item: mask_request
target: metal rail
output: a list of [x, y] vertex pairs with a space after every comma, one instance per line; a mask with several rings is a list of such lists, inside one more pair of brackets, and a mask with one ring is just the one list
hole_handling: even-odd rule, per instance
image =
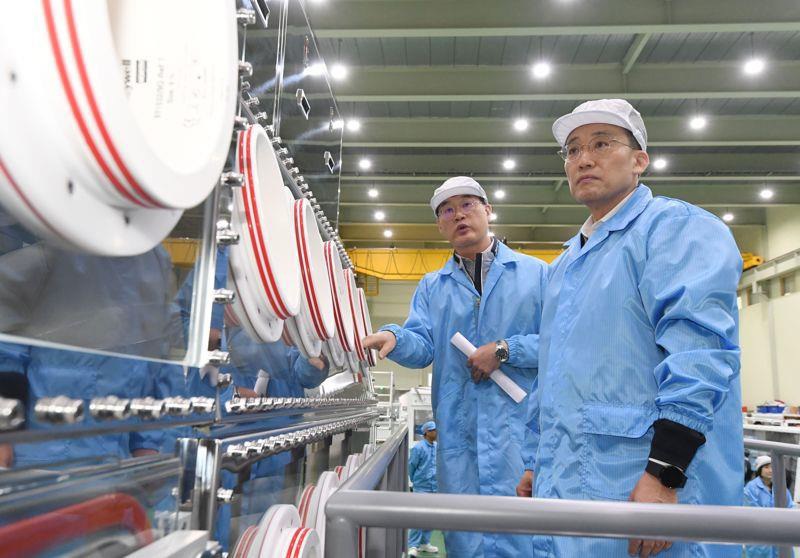
[[[380, 479], [389, 475], [391, 464], [400, 456], [405, 459], [399, 438], [406, 435], [404, 428], [394, 434], [327, 503], [326, 558], [350, 557], [354, 555], [357, 529], [361, 526], [391, 528], [417, 528], [468, 531], [618, 538], [630, 538], [780, 545], [782, 556], [793, 545], [800, 545], [800, 511], [784, 509], [757, 509], [744, 507], [652, 504], [594, 501], [583, 501], [447, 494], [402, 494], [402, 487], [396, 492], [372, 491]], [[747, 439], [746, 447], [774, 453], [774, 463], [782, 463], [783, 455], [800, 455], [800, 446]]]

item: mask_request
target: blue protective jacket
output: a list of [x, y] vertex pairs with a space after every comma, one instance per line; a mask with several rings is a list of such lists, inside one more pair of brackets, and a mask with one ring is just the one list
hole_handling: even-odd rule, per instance
[[[521, 452], [526, 430], [527, 410], [525, 402], [517, 404], [492, 381], [473, 383], [464, 355], [450, 343], [451, 336], [460, 331], [476, 347], [502, 339], [508, 340], [509, 360], [500, 368], [528, 393], [535, 389], [539, 352], [539, 328], [547, 265], [540, 260], [515, 252], [501, 244], [486, 276], [481, 297], [472, 282], [451, 258], [441, 270], [425, 275], [412, 298], [410, 311], [404, 326], [390, 325], [381, 328], [395, 333], [398, 343], [388, 357], [404, 367], [423, 368], [433, 363], [432, 403], [438, 435], [438, 492], [512, 496], [525, 467]], [[462, 533], [446, 533], [446, 545], [449, 553], [459, 557], [482, 556], [523, 556], [530, 553], [530, 538], [496, 534]]]
[[415, 444], [410, 453], [408, 468], [409, 477], [413, 485], [414, 492], [437, 492], [436, 455], [438, 445], [437, 441], [432, 443], [423, 438]]
[[[774, 487], [770, 490], [759, 476], [744, 485], [744, 504], [748, 506], [770, 508], [774, 507]], [[750, 545], [745, 547], [747, 558], [779, 558], [779, 547], [760, 545]], [[793, 508], [794, 504], [790, 493], [787, 488], [787, 503], [789, 508]]]
[[[669, 419], [703, 433], [707, 439], [687, 469], [688, 483], [678, 494], [679, 503], [741, 505], [743, 454], [738, 333], [737, 286], [743, 264], [730, 230], [716, 216], [682, 201], [654, 196], [641, 184], [619, 212], [598, 228], [582, 248], [579, 235], [567, 242], [565, 252], [551, 265], [543, 312], [538, 397], [530, 401], [534, 434], [531, 447], [536, 447], [534, 497], [549, 498], [626, 501], [645, 469], [656, 419]], [[627, 540], [535, 537], [535, 556], [626, 556]], [[741, 547], [677, 543], [662, 556], [741, 556]]]

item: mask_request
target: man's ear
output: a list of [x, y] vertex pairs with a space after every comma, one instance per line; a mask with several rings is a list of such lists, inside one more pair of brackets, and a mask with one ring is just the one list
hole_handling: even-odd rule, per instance
[[637, 151], [635, 154], [636, 163], [634, 169], [637, 175], [642, 175], [649, 165], [649, 155], [644, 151]]

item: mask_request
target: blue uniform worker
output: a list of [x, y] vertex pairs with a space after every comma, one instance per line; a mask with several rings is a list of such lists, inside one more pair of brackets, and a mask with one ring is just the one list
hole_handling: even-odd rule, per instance
[[[763, 455], [756, 459], [756, 477], [745, 485], [744, 492], [744, 502], [746, 506], [770, 508], [775, 507], [774, 494], [774, 487], [772, 479], [771, 456]], [[749, 545], [745, 547], [747, 558], [779, 558], [779, 547], [762, 545]], [[792, 508], [794, 504], [788, 488], [786, 495], [787, 507]]]
[[[539, 326], [547, 265], [540, 260], [515, 252], [488, 235], [488, 218], [492, 211], [478, 182], [466, 177], [455, 177], [447, 181], [435, 192], [431, 205], [437, 216], [437, 226], [456, 251], [441, 270], [428, 274], [421, 280], [413, 296], [408, 317], [404, 325], [389, 325], [366, 339], [368, 346], [379, 349], [393, 361], [410, 368], [423, 368], [433, 363], [432, 388], [432, 406], [438, 430], [438, 492], [514, 496], [517, 482], [525, 467], [521, 451], [526, 433], [527, 408], [524, 402], [517, 404], [493, 382], [485, 378], [498, 367], [528, 393], [534, 391], [538, 366]], [[444, 532], [447, 553], [461, 557], [519, 557], [530, 553], [530, 537], [490, 533]], [[479, 349], [470, 359], [471, 369], [466, 358], [449, 340], [458, 331]]]
[[[565, 244], [565, 251], [550, 267], [541, 328], [539, 395], [531, 404], [536, 447], [534, 497], [582, 500], [650, 501], [655, 492], [669, 501], [688, 504], [741, 505], [743, 449], [736, 289], [743, 264], [730, 231], [716, 216], [682, 201], [654, 196], [638, 179], [647, 166], [646, 131], [639, 115], [625, 100], [603, 100], [582, 104], [565, 120], [557, 120], [553, 130], [561, 146], [572, 195], [593, 212], [578, 234]], [[535, 557], [624, 556], [631, 550], [638, 556], [648, 541], [535, 536]], [[741, 547], [677, 542], [659, 556], [741, 557]]]
[[[438, 445], [436, 441], [436, 426], [433, 421], [429, 421], [422, 425], [423, 439], [417, 442], [410, 452], [408, 467], [409, 477], [413, 485], [413, 491], [421, 493], [437, 493], [436, 456], [436, 452]], [[433, 553], [437, 553], [439, 549], [430, 545], [431, 531], [412, 529], [409, 533], [408, 545], [409, 549], [409, 556], [416, 556], [417, 551]]]
[[[137, 257], [105, 258], [62, 251], [42, 242], [8, 252], [0, 258], [0, 331], [21, 336], [133, 355], [130, 359], [11, 343], [0, 343], [0, 371], [23, 374], [29, 386], [30, 402], [28, 409], [29, 427], [42, 427], [33, 418], [32, 410], [38, 398], [62, 395], [83, 400], [87, 411], [90, 398], [111, 395], [128, 398], [152, 396], [157, 398], [186, 393], [182, 367], [138, 360], [135, 355], [166, 358], [172, 345], [180, 341], [178, 311], [172, 300], [171, 263], [165, 249], [158, 247]], [[14, 463], [18, 466], [41, 466], [58, 461], [100, 456], [125, 457], [147, 450], [160, 452], [168, 438], [163, 431], [108, 434], [94, 437], [57, 440], [33, 444], [17, 444], [14, 449]], [[86, 412], [85, 422], [91, 423], [95, 419]]]

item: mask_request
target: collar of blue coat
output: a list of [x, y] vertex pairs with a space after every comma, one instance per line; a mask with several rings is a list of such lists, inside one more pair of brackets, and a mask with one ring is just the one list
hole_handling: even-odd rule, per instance
[[[518, 253], [509, 248], [501, 242], [497, 241], [497, 252], [493, 262], [496, 262], [505, 265], [509, 263], [519, 261], [520, 258]], [[451, 257], [439, 272], [442, 275], [450, 275], [459, 270], [459, 266], [455, 259]]]
[[[648, 203], [653, 199], [652, 191], [641, 182], [627, 202], [612, 218], [605, 222], [594, 232], [585, 246], [593, 245], [606, 237], [611, 232], [624, 229], [643, 212]], [[580, 247], [580, 230], [576, 235], [563, 244], [564, 247], [568, 248], [577, 243]]]

